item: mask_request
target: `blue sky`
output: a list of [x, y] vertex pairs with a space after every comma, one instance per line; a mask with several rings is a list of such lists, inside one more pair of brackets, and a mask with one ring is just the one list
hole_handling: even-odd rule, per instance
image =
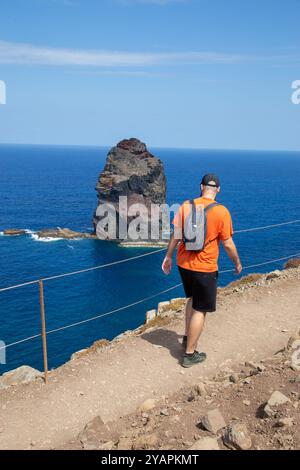
[[178, 147], [300, 150], [300, 107], [291, 103], [292, 82], [300, 78], [300, 0], [57, 0], [0, 0], [0, 80], [5, 81], [7, 89], [7, 105], [0, 105], [0, 142], [11, 143], [111, 145], [125, 137], [137, 136], [153, 147]]

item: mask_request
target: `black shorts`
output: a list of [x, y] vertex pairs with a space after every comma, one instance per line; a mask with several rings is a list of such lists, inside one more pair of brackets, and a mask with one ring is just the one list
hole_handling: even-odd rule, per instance
[[180, 275], [182, 280], [185, 293], [187, 298], [192, 298], [192, 305], [194, 310], [202, 312], [214, 312], [216, 308], [217, 286], [218, 272], [213, 272], [209, 273], [205, 272], [200, 272], [189, 270], [179, 267], [178, 267]]

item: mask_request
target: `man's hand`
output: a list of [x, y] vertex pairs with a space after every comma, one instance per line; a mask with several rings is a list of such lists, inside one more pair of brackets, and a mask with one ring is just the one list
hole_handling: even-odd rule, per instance
[[162, 264], [162, 269], [163, 271], [166, 275], [170, 274], [170, 273], [172, 269], [172, 263], [173, 265], [172, 258], [173, 254], [179, 242], [179, 240], [174, 238], [174, 235], [172, 235], [169, 242], [168, 246], [167, 253]]
[[242, 265], [240, 262], [236, 264], [235, 269], [235, 273], [236, 275], [240, 275], [243, 269]]
[[172, 258], [173, 257], [167, 256], [166, 256], [162, 264], [162, 268], [163, 272], [167, 275], [169, 275], [172, 269], [172, 263], [173, 265]]

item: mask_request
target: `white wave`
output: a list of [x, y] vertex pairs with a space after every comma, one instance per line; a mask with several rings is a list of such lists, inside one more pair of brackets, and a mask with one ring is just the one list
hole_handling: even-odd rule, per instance
[[64, 240], [63, 238], [49, 237], [40, 237], [34, 232], [30, 233], [31, 237], [34, 241], [45, 242], [53, 242], [57, 241]]
[[[24, 229], [24, 232], [31, 237], [34, 241], [45, 242], [52, 242], [64, 240], [67, 241], [69, 240], [62, 237], [39, 237], [36, 231], [34, 231], [30, 229]], [[72, 243], [74, 241], [79, 241], [84, 239], [82, 238], [78, 237], [80, 238], [76, 238], [72, 239]], [[0, 231], [0, 236], [4, 236], [4, 232], [2, 231]], [[68, 245], [70, 248], [75, 249], [73, 246], [69, 245]], [[57, 227], [58, 229], [60, 228], [58, 227]]]

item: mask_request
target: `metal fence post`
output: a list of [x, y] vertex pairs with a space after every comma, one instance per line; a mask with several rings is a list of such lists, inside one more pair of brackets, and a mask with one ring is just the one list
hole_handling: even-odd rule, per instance
[[48, 362], [47, 349], [46, 328], [45, 316], [44, 295], [43, 284], [43, 280], [39, 280], [40, 302], [41, 323], [42, 325], [42, 341], [43, 347], [44, 369], [44, 378], [46, 385], [48, 381]]

